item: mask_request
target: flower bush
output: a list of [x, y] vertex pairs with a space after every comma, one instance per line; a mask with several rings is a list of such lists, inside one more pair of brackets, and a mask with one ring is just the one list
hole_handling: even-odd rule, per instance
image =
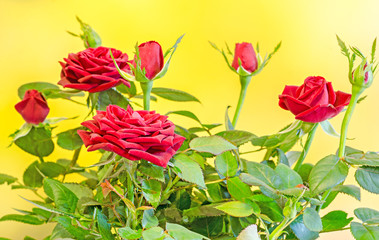
[[[237, 124], [251, 78], [263, 70], [280, 47], [280, 42], [271, 53], [262, 58], [258, 47], [254, 49], [251, 43], [236, 44], [234, 55], [230, 50], [226, 52], [211, 43], [214, 48], [222, 54], [229, 68], [239, 76], [241, 88], [233, 119], [229, 118], [227, 108], [224, 124], [204, 124], [193, 112], [186, 110], [169, 112], [163, 115], [150, 110], [150, 100], [159, 97], [178, 102], [188, 101], [199, 102], [197, 98], [186, 92], [169, 88], [153, 88], [154, 81], [164, 76], [182, 37], [164, 54], [159, 43], [152, 41], [136, 46], [134, 59], [129, 60], [127, 54], [111, 48], [102, 47], [99, 35], [87, 24], [78, 19], [83, 32], [79, 35], [87, 49], [75, 54], [69, 54], [62, 64], [61, 80], [57, 83], [68, 89], [61, 89], [54, 84], [42, 82], [27, 83], [19, 88], [19, 97], [23, 99], [14, 107], [27, 122], [10, 136], [16, 146], [39, 159], [28, 166], [24, 172], [22, 181], [6, 174], [0, 174], [0, 184], [8, 183], [14, 189], [26, 189], [34, 193], [37, 199], [25, 199], [32, 205], [32, 210], [19, 210], [20, 214], [9, 214], [1, 217], [0, 221], [16, 221], [36, 225], [51, 223], [56, 225], [47, 239], [135, 239], [154, 240], [235, 239], [240, 240], [275, 239], [317, 239], [319, 234], [350, 229], [354, 238], [360, 240], [379, 239], [379, 214], [378, 210], [361, 207], [354, 210], [355, 219], [342, 210], [331, 211], [321, 215], [320, 211], [327, 208], [339, 193], [347, 194], [359, 200], [361, 188], [378, 195], [379, 157], [378, 152], [365, 152], [346, 146], [347, 129], [356, 105], [364, 99], [360, 96], [372, 84], [376, 66], [375, 55], [376, 39], [373, 44], [371, 58], [367, 58], [355, 47], [348, 48], [342, 40], [337, 38], [339, 45], [349, 64], [348, 78], [352, 85], [351, 94], [333, 90], [332, 85], [322, 77], [308, 77], [301, 86], [286, 86], [279, 98], [279, 106], [295, 115], [295, 120], [274, 134], [261, 136], [237, 128]], [[87, 97], [88, 115], [82, 125], [56, 134], [55, 126], [68, 118], [46, 118], [49, 112], [48, 101], [54, 97], [82, 103], [71, 98]], [[336, 153], [328, 153], [314, 165], [305, 161], [319, 125], [328, 134], [341, 139]], [[88, 151], [98, 151], [101, 157], [95, 165], [81, 166], [79, 158], [83, 143]], [[193, 119], [199, 124], [195, 127], [185, 128], [168, 120], [174, 114]], [[74, 152], [71, 160], [48, 158], [57, 146]], [[328, 120], [340, 113], [344, 115], [340, 134], [335, 130]], [[356, 169], [355, 178], [359, 186], [344, 184], [352, 166]], [[263, 159], [245, 157], [246, 153], [265, 151]], [[68, 175], [81, 175], [81, 182], [66, 181]], [[301, 151], [296, 151], [292, 148], [302, 140]], [[242, 152], [241, 145], [252, 150]], [[358, 57], [362, 63], [354, 64]], [[137, 93], [138, 83], [142, 93]]]

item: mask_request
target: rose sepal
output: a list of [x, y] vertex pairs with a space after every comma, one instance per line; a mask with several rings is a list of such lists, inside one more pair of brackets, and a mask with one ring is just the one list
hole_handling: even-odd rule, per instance
[[[137, 81], [135, 77], [135, 76], [132, 75], [126, 72], [121, 70], [118, 65], [113, 55], [111, 49], [109, 52], [115, 66], [117, 70], [121, 77], [128, 81]], [[133, 72], [134, 66], [132, 64], [128, 63], [128, 64], [130, 67]]]
[[[273, 55], [279, 50], [281, 46], [281, 42], [279, 42], [271, 53], [265, 55], [265, 56], [262, 61], [262, 57], [260, 54], [259, 48], [259, 44], [257, 44], [256, 49], [256, 54], [258, 65], [257, 69], [253, 72], [250, 73], [250, 72], [243, 68], [242, 63], [240, 59], [238, 60], [239, 66], [237, 70], [233, 68], [231, 64], [227, 55], [223, 49], [219, 49], [215, 43], [209, 41], [210, 45], [216, 50], [223, 55], [225, 61], [230, 69], [234, 72], [241, 76], [254, 76], [260, 73], [263, 69], [269, 62]], [[229, 55], [234, 56], [230, 49], [228, 45], [226, 43], [226, 47]]]

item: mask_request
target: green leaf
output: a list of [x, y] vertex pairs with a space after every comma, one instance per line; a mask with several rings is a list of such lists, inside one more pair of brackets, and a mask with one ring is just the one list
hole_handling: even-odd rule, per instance
[[313, 168], [310, 173], [309, 178], [309, 183], [311, 192], [315, 195], [319, 194], [326, 190], [335, 186], [342, 182], [346, 179], [348, 172], [348, 167], [344, 162], [340, 161], [338, 157], [334, 155], [329, 155], [318, 162]]
[[43, 89], [42, 92], [46, 99], [56, 99], [60, 98], [65, 99], [70, 99], [73, 97], [81, 97], [85, 96], [85, 94], [79, 90], [69, 89], [70, 90], [54, 89]]
[[316, 232], [320, 232], [323, 228], [322, 222], [320, 217], [317, 211], [312, 208], [309, 207], [305, 209], [303, 216], [303, 221], [305, 226], [311, 231]]
[[272, 168], [266, 165], [259, 163], [248, 161], [246, 161], [246, 168], [245, 168], [250, 175], [262, 181], [272, 188], [279, 186], [282, 184], [282, 180]]
[[197, 233], [189, 230], [186, 228], [178, 224], [168, 223], [167, 221], [166, 226], [166, 230], [170, 236], [174, 238], [176, 240], [195, 240], [210, 239]]
[[124, 239], [138, 239], [142, 237], [142, 229], [134, 230], [127, 226], [126, 227], [120, 228], [118, 230], [118, 234]]
[[12, 176], [5, 174], [0, 173], [0, 185], [5, 184], [3, 183], [7, 183], [9, 185], [17, 181], [18, 179]]
[[52, 162], [45, 162], [41, 163], [37, 163], [39, 164], [36, 166], [41, 173], [46, 176], [52, 178], [54, 178], [65, 172], [66, 170], [62, 165]]
[[252, 196], [252, 192], [249, 186], [243, 182], [237, 177], [234, 177], [227, 180], [227, 187], [228, 191], [233, 198], [240, 201], [244, 201], [245, 199], [250, 197]]
[[181, 171], [176, 174], [180, 177], [180, 178], [186, 181], [197, 184], [198, 185], [202, 188], [206, 188], [203, 173], [200, 167], [197, 162], [196, 162], [186, 155], [184, 154], [179, 154], [174, 157], [174, 158], [173, 162], [174, 166], [178, 168]]
[[364, 222], [371, 221], [369, 220], [375, 219], [379, 219], [379, 211], [375, 210], [376, 209], [364, 208], [358, 208], [354, 210], [354, 213], [356, 217]]
[[350, 55], [349, 50], [346, 46], [344, 42], [340, 39], [338, 35], [336, 35], [338, 43], [339, 47], [340, 45], [341, 51], [342, 53], [349, 58]]
[[374, 63], [375, 61], [375, 54], [376, 50], [377, 38], [375, 38], [372, 45], [371, 52], [371, 63]]
[[79, 128], [74, 128], [76, 129], [71, 129], [57, 134], [58, 139], [57, 140], [57, 144], [61, 147], [68, 150], [74, 150], [78, 149], [83, 145], [83, 141], [82, 140], [78, 134], [77, 131]]
[[162, 98], [174, 101], [184, 102], [189, 101], [201, 102], [198, 99], [190, 94], [183, 91], [174, 89], [166, 88], [152, 88], [151, 94], [152, 93]]
[[142, 160], [140, 164], [138, 166], [138, 171], [139, 171], [143, 174], [148, 176], [152, 178], [160, 181], [163, 182], [165, 181], [164, 176], [164, 168], [150, 163]]
[[33, 127], [28, 134], [22, 137], [18, 138], [15, 142], [16, 145], [26, 152], [39, 157], [44, 157], [49, 155], [53, 152], [54, 148], [54, 144], [51, 138], [51, 132], [50, 130], [45, 128], [46, 127]]
[[361, 152], [359, 153], [351, 154], [345, 157], [346, 162], [353, 165], [362, 165], [366, 166], [379, 167], [379, 154], [378, 154], [374, 152], [369, 152], [365, 153]]
[[332, 192], [339, 192], [347, 194], [351, 196], [360, 201], [361, 199], [361, 195], [360, 188], [356, 186], [352, 185], [336, 185], [332, 190]]
[[203, 205], [187, 209], [183, 211], [183, 216], [194, 218], [211, 217], [216, 217], [226, 214], [223, 212], [213, 207], [216, 205], [212, 204], [208, 204], [210, 205]]
[[301, 176], [295, 171], [286, 165], [285, 165], [281, 163], [279, 164], [278, 164], [275, 170], [275, 172], [281, 179], [280, 185], [276, 187], [281, 190], [286, 189], [288, 189], [296, 187], [298, 185], [303, 183]]
[[153, 209], [149, 209], [144, 211], [142, 221], [141, 223], [143, 228], [149, 228], [158, 226], [159, 222], [157, 217], [154, 215], [154, 211]]
[[99, 232], [103, 239], [108, 240], [113, 240], [114, 238], [114, 237], [111, 231], [111, 225], [112, 224], [108, 223], [108, 220], [104, 214], [99, 210], [97, 210], [97, 215], [96, 215]]
[[46, 82], [30, 82], [32, 83], [28, 83], [21, 85], [18, 89], [18, 95], [20, 99], [23, 99], [24, 96], [26, 91], [29, 90], [34, 89], [40, 92], [45, 89], [59, 89], [59, 87], [57, 85]]
[[125, 94], [129, 94], [131, 97], [136, 95], [137, 94], [136, 87], [135, 83], [131, 81], [129, 81], [129, 82], [131, 86], [129, 87], [125, 86], [127, 85], [121, 84], [116, 87], [116, 89], [120, 92]]
[[42, 186], [43, 177], [39, 171], [37, 170], [39, 165], [38, 161], [35, 161], [26, 169], [23, 175], [23, 181], [25, 185], [30, 187], [37, 188]]
[[252, 140], [252, 139], [258, 137], [252, 133], [246, 131], [236, 130], [228, 130], [230, 131], [225, 131], [215, 134], [227, 140], [237, 146], [239, 146]]
[[340, 136], [336, 131], [334, 128], [328, 120], [324, 120], [326, 121], [320, 122], [320, 124], [324, 132], [329, 135], [335, 137], [339, 138]]
[[355, 174], [355, 178], [359, 185], [366, 190], [372, 193], [379, 194], [379, 167], [359, 167]]
[[259, 240], [261, 239], [258, 234], [257, 225], [253, 224], [241, 231], [241, 232], [238, 236], [236, 240]]
[[330, 231], [337, 230], [341, 229], [349, 224], [353, 219], [353, 217], [349, 218], [347, 218], [348, 214], [346, 212], [340, 211], [332, 211], [322, 217], [322, 221], [323, 231]]
[[165, 237], [164, 230], [160, 227], [153, 227], [148, 229], [147, 229], [142, 232], [142, 236], [144, 240], [163, 240]]
[[238, 162], [236, 158], [232, 153], [230, 150], [219, 155], [215, 158], [215, 166], [218, 173], [225, 177], [232, 177], [236, 175], [238, 170]]
[[263, 181], [256, 177], [252, 175], [244, 173], [241, 173], [239, 177], [243, 182], [249, 185], [256, 186], [260, 186], [265, 188], [271, 191], [272, 192], [276, 192], [276, 190], [271, 187], [269, 183], [268, 185], [265, 181]]
[[237, 149], [237, 147], [232, 144], [221, 137], [217, 136], [209, 136], [207, 137], [200, 137], [192, 139], [189, 145], [191, 149], [201, 152], [206, 152], [210, 153], [214, 155], [218, 155], [224, 152], [231, 150]]
[[356, 222], [352, 222], [350, 226], [351, 226], [351, 232], [356, 240], [378, 240], [379, 238], [379, 227], [377, 226], [364, 225], [360, 223]]
[[192, 119], [196, 121], [201, 124], [201, 122], [195, 114], [189, 111], [183, 110], [179, 110], [181, 111], [171, 111], [165, 114], [165, 115], [174, 114], [184, 116]]
[[146, 200], [152, 204], [152, 206], [157, 207], [160, 202], [161, 194], [162, 189], [161, 182], [158, 181], [153, 179], [148, 179], [150, 180], [143, 180], [141, 185], [143, 194]]
[[[280, 222], [282, 221], [284, 217], [282, 211], [282, 209], [275, 200], [274, 202], [272, 198], [271, 201], [272, 202], [256, 202], [260, 209], [263, 214], [260, 215], [261, 218], [267, 221], [272, 222]], [[267, 217], [270, 219], [265, 219], [262, 215]]]
[[9, 214], [8, 215], [4, 215], [4, 216], [0, 218], [0, 221], [15, 221], [24, 223], [34, 225], [39, 225], [44, 224], [44, 221], [39, 220], [37, 217], [29, 215], [10, 214]]
[[79, 199], [83, 198], [83, 197], [91, 199], [92, 197], [93, 199], [93, 194], [92, 190], [88, 187], [87, 186], [76, 183], [63, 183], [64, 186], [74, 193], [77, 197]]
[[87, 234], [91, 233], [90, 232], [79, 227], [74, 225], [69, 217], [62, 216], [58, 216], [56, 219], [57, 222], [68, 232], [74, 237], [76, 238], [74, 239], [82, 240], [86, 239]]
[[126, 109], [129, 104], [128, 100], [126, 97], [116, 90], [111, 88], [112, 89], [107, 89], [109, 90], [99, 92], [98, 99], [98, 109], [101, 110], [106, 110], [106, 107], [111, 104], [116, 105], [117, 105], [122, 108]]
[[298, 239], [305, 240], [314, 240], [318, 238], [319, 236], [318, 232], [313, 232], [311, 231], [304, 225], [303, 220], [303, 215], [301, 215], [293, 221], [290, 225], [290, 227], [295, 234]]
[[229, 202], [223, 203], [215, 207], [215, 208], [224, 212], [228, 214], [229, 215], [236, 217], [245, 217], [249, 216], [254, 213], [254, 211], [253, 207], [246, 203], [238, 201], [233, 201]]
[[70, 213], [74, 213], [77, 205], [78, 199], [74, 193], [57, 180], [47, 178], [43, 180], [43, 185], [45, 193], [54, 201], [57, 208], [62, 211]]
[[314, 165], [309, 163], [305, 163], [301, 165], [300, 168], [298, 172], [301, 177], [303, 181], [304, 182], [308, 182], [309, 177], [310, 173], [314, 166]]

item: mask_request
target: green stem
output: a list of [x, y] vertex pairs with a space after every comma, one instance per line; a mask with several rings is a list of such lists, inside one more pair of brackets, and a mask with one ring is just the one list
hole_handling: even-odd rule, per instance
[[81, 147], [79, 147], [79, 148], [75, 150], [74, 154], [69, 166], [70, 166], [70, 168], [74, 167], [76, 165], [81, 149]]
[[273, 148], [267, 148], [267, 150], [263, 158], [263, 161], [268, 160], [269, 160], [272, 154], [273, 150]]
[[247, 90], [247, 88], [249, 84], [252, 77], [251, 75], [245, 76], [241, 76], [240, 74], [240, 78], [241, 88], [239, 98], [237, 106], [233, 119], [232, 124], [235, 129], [241, 110], [243, 105]]
[[344, 157], [345, 153], [345, 149], [346, 141], [348, 126], [357, 102], [359, 98], [359, 97], [363, 91], [357, 87], [353, 85], [352, 92], [352, 96], [350, 102], [348, 106], [342, 123], [340, 139], [338, 154], [339, 159], [340, 158]]
[[303, 162], [306, 157], [312, 142], [316, 132], [317, 127], [319, 124], [320, 123], [315, 123], [313, 127], [309, 133], [308, 134], [306, 142], [300, 156], [299, 157], [296, 164], [294, 168], [295, 171], [299, 171], [300, 168]]
[[44, 163], [44, 161], [43, 157], [39, 156], [39, 159], [41, 163]]
[[140, 82], [140, 85], [142, 89], [143, 93], [143, 98], [144, 110], [149, 110], [150, 108], [150, 97], [153, 84], [153, 81], [148, 81], [150, 82]]
[[280, 236], [286, 225], [289, 220], [287, 217], [275, 228], [275, 230], [270, 234], [269, 239], [270, 240], [275, 240]]

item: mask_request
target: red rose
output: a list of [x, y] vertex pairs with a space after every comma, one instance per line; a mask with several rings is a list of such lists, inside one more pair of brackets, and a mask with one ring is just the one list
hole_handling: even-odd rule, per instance
[[91, 131], [78, 130], [78, 133], [82, 139], [88, 151], [92, 151], [100, 149], [113, 152], [130, 160], [138, 160], [143, 159], [159, 166], [166, 167], [169, 161], [182, 144], [185, 138], [174, 133], [175, 126], [171, 121], [167, 120], [167, 116], [158, 114], [153, 111], [135, 111], [128, 106], [127, 110], [115, 105], [109, 105], [105, 111], [97, 111], [97, 115], [93, 116], [93, 120], [86, 121], [81, 124], [86, 127]]
[[25, 93], [23, 100], [15, 105], [15, 109], [21, 114], [23, 118], [27, 123], [38, 124], [44, 121], [49, 112], [49, 108], [45, 99], [42, 95], [41, 93], [36, 90], [32, 89], [33, 90], [27, 90]]
[[279, 97], [279, 106], [286, 110], [290, 111], [295, 115], [298, 120], [315, 123], [324, 121], [335, 116], [343, 110], [344, 106], [348, 105], [350, 101], [351, 95], [340, 91], [334, 92], [331, 83], [326, 81], [323, 77], [317, 76], [306, 78], [303, 85], [299, 86], [285, 86], [283, 93]]
[[236, 43], [234, 58], [232, 63], [232, 67], [237, 70], [238, 70], [239, 66], [240, 66], [239, 61], [240, 58], [241, 64], [244, 69], [249, 72], [252, 73], [257, 69], [258, 65], [256, 54], [253, 47], [251, 43], [247, 43], [245, 42], [243, 43]]
[[62, 67], [61, 76], [61, 80], [57, 83], [65, 87], [87, 91], [92, 93], [95, 92], [103, 91], [116, 86], [122, 83], [130, 88], [130, 83], [122, 78], [118, 72], [109, 53], [110, 49], [120, 69], [126, 72], [130, 71], [130, 68], [128, 64], [128, 55], [116, 49], [103, 47], [98, 47], [96, 48], [89, 48], [80, 52], [69, 54], [68, 58], [63, 59], [67, 63], [60, 62]]
[[[145, 74], [146, 78], [150, 79], [150, 80], [154, 78], [162, 69], [164, 66], [164, 59], [162, 49], [159, 43], [158, 43], [154, 41], [148, 41], [150, 42], [143, 43], [138, 46], [139, 52], [139, 56], [141, 63], [141, 70], [145, 69], [146, 73]], [[136, 61], [136, 56], [133, 62], [133, 65], [136, 66], [135, 59]]]

